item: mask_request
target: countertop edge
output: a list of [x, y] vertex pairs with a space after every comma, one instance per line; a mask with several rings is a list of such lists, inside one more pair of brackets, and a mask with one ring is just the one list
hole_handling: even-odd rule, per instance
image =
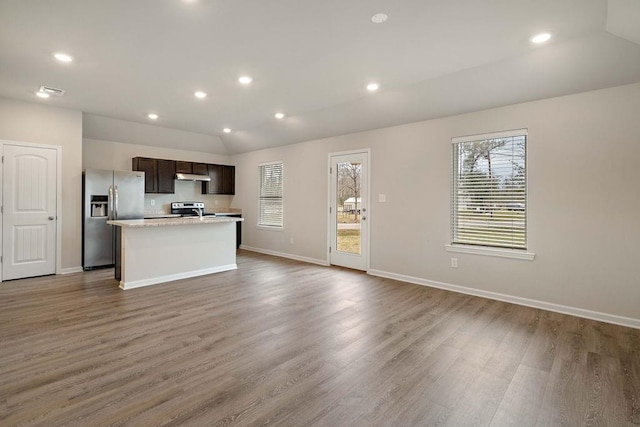
[[120, 227], [127, 228], [160, 227], [205, 224], [210, 224], [245, 221], [243, 218], [231, 217], [204, 217], [201, 219], [197, 217], [180, 217], [176, 218], [163, 218], [143, 219], [121, 220], [113, 220], [107, 221], [107, 224]]

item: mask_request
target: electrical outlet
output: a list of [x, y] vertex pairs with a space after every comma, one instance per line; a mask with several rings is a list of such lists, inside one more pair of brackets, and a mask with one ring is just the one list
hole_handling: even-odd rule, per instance
[[292, 238], [294, 237], [290, 238], [290, 243], [293, 244], [294, 244], [294, 238]]
[[456, 258], [451, 258], [451, 267], [454, 268], [458, 268], [458, 259]]
[[217, 206], [219, 202], [218, 201], [216, 198], [214, 201], [214, 205]]
[[151, 199], [150, 201], [150, 205], [153, 206], [155, 206], [155, 199]]
[[379, 194], [379, 202], [381, 203], [385, 203], [386, 201], [386, 194]]

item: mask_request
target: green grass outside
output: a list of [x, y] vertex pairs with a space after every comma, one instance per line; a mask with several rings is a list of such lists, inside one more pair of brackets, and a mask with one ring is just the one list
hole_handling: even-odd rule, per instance
[[350, 229], [342, 230], [338, 229], [337, 232], [337, 250], [343, 252], [351, 253], [360, 254], [360, 230], [354, 230]]

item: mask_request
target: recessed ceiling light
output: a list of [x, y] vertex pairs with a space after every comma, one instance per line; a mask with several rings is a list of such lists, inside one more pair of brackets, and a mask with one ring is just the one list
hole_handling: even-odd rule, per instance
[[61, 62], [65, 62], [66, 63], [71, 62], [73, 61], [73, 57], [67, 54], [60, 52], [53, 54], [54, 58]]
[[285, 117], [284, 113], [280, 112], [279, 112], [274, 115], [276, 119], [283, 119]]
[[223, 131], [225, 133], [230, 133], [231, 131], [231, 129], [229, 128], [224, 128]]
[[371, 18], [371, 21], [376, 24], [380, 24], [386, 22], [388, 18], [388, 15], [384, 13], [376, 13], [378, 14], [374, 14]]
[[366, 88], [367, 88], [368, 91], [374, 92], [378, 90], [379, 88], [379, 84], [377, 83], [369, 83]]
[[45, 99], [50, 97], [49, 93], [38, 91], [34, 93], [39, 97]]
[[47, 86], [41, 85], [38, 92], [45, 93], [48, 95], [56, 96], [60, 96], [64, 95], [65, 91], [66, 90], [51, 87]]
[[543, 43], [547, 41], [551, 38], [551, 34], [549, 33], [540, 33], [530, 38], [530, 41], [535, 44], [538, 44]]
[[194, 96], [200, 99], [202, 99], [206, 97], [207, 95], [207, 93], [202, 91], [196, 91], [194, 94]]
[[241, 84], [246, 85], [250, 84], [253, 80], [252, 77], [248, 76], [240, 76], [238, 80]]
[[148, 118], [152, 120], [157, 120], [159, 118], [158, 114], [153, 113], [149, 113], [151, 114], [148, 114]]

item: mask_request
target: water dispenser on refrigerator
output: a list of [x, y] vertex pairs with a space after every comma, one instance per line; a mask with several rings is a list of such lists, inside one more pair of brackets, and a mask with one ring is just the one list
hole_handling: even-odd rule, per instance
[[108, 212], [107, 208], [108, 200], [108, 195], [91, 195], [91, 217], [106, 217]]

